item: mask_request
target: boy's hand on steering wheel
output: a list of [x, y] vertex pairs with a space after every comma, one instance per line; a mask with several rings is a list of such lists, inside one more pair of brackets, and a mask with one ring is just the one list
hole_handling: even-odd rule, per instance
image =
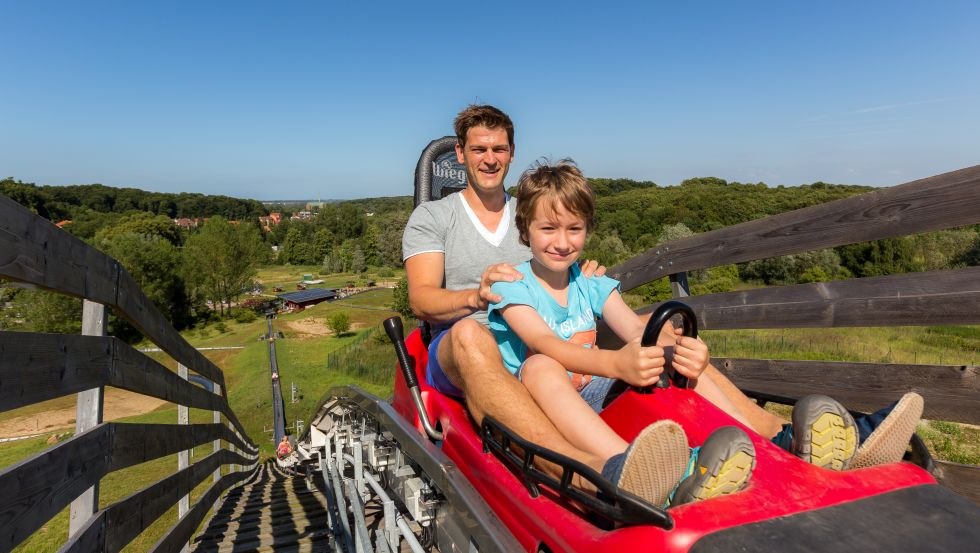
[[617, 351], [614, 366], [616, 377], [633, 386], [644, 387], [651, 386], [657, 382], [664, 369], [665, 360], [663, 347], [655, 346], [640, 346], [640, 336], [627, 343]]
[[683, 329], [676, 328], [675, 331], [675, 338], [674, 353], [672, 363], [673, 367], [681, 374], [691, 379], [697, 379], [706, 368], [709, 362], [709, 354], [707, 345], [699, 339], [686, 336], [683, 336]]

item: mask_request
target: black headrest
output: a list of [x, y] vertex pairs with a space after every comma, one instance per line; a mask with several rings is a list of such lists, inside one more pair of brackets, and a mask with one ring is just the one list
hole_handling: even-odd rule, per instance
[[436, 200], [463, 189], [466, 185], [466, 176], [465, 169], [456, 159], [455, 147], [457, 140], [455, 136], [446, 136], [439, 139], [433, 140], [423, 151], [418, 162], [415, 175], [415, 189], [414, 202], [416, 206], [425, 201]]

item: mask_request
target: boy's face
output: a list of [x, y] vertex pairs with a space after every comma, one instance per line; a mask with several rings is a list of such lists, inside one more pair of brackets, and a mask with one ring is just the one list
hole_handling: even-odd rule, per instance
[[585, 218], [570, 212], [561, 204], [547, 198], [541, 198], [535, 207], [534, 215], [528, 227], [528, 239], [533, 258], [543, 267], [554, 272], [567, 271], [572, 264], [576, 262], [585, 246], [587, 235], [587, 228]]
[[468, 185], [480, 192], [493, 192], [503, 189], [503, 183], [511, 162], [513, 153], [509, 141], [506, 130], [500, 128], [492, 129], [482, 126], [477, 126], [467, 130], [465, 146], [456, 145], [457, 160], [466, 168]]

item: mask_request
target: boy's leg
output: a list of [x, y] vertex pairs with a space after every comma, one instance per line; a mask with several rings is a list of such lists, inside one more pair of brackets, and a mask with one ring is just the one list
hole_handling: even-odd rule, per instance
[[605, 459], [625, 451], [628, 445], [617, 433], [612, 430], [582, 398], [573, 386], [566, 370], [562, 365], [553, 359], [544, 355], [534, 355], [526, 360], [521, 370], [521, 380], [543, 412], [571, 445]]
[[[464, 319], [454, 324], [443, 338], [438, 350], [439, 363], [447, 377], [464, 392], [466, 404], [471, 415], [479, 425], [485, 416], [491, 415], [523, 438], [561, 454], [587, 464], [597, 471], [601, 471], [606, 459], [586, 452], [573, 446], [565, 439], [532, 398], [523, 384], [504, 368], [497, 344], [488, 330], [478, 323], [469, 319]], [[554, 472], [556, 468], [543, 463], [542, 468]]]

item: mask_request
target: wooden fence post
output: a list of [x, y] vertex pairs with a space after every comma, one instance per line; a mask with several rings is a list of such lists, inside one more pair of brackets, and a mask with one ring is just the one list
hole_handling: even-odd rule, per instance
[[[177, 471], [185, 469], [189, 466], [189, 450], [182, 450], [177, 454], [178, 462]], [[184, 405], [178, 405], [178, 425], [187, 425], [189, 422], [189, 408]], [[189, 510], [189, 495], [183, 495], [179, 501], [178, 516], [181, 519]], [[188, 378], [188, 371], [187, 367], [178, 362], [178, 375], [186, 381]]]
[[[86, 431], [102, 423], [103, 419], [104, 387], [99, 387], [77, 393], [76, 403], [76, 435]], [[70, 505], [69, 534], [70, 538], [79, 531], [98, 510], [99, 502], [99, 483], [81, 493]], [[83, 303], [82, 322], [82, 334], [88, 336], [106, 336], [107, 314], [104, 305], [85, 299]]]
[[[178, 520], [183, 518], [189, 512], [189, 494], [185, 494], [180, 498], [178, 506]], [[178, 405], [178, 425], [189, 425], [189, 408], [185, 405]], [[181, 471], [189, 466], [189, 450], [183, 450], [178, 452], [178, 465], [177, 470]], [[178, 362], [178, 374], [183, 380], [188, 380], [188, 368], [184, 365]], [[189, 544], [185, 543], [181, 549], [181, 553], [186, 553], [189, 549]]]
[[[221, 412], [216, 409], [213, 413], [213, 422], [217, 424], [221, 424]], [[215, 484], [221, 479], [221, 467], [219, 466], [214, 472], [213, 479]], [[217, 439], [213, 441], [213, 452], [217, 453], [221, 448], [221, 439]], [[213, 393], [220, 396], [222, 393], [221, 386], [215, 382], [213, 385]]]

